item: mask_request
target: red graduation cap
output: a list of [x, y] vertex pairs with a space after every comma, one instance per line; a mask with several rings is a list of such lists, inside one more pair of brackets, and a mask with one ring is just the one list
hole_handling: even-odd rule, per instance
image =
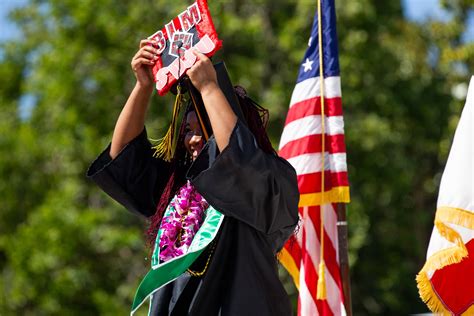
[[196, 57], [190, 49], [194, 48], [209, 57], [222, 47], [222, 41], [218, 37], [207, 4], [207, 0], [197, 0], [186, 9], [168, 23], [160, 30], [148, 38], [158, 41], [158, 58], [153, 68], [153, 73], [157, 91], [161, 95], [166, 94], [170, 89], [186, 72], [196, 61]]

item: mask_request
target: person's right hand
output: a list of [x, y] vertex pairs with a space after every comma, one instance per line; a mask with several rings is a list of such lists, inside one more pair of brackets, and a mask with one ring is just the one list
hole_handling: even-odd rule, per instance
[[153, 45], [157, 44], [157, 42], [153, 40], [146, 39], [140, 41], [140, 47], [138, 51], [132, 59], [131, 66], [133, 70], [138, 83], [144, 87], [152, 87], [154, 82], [153, 77], [152, 69], [150, 66], [154, 65], [157, 59], [157, 53], [158, 51]]

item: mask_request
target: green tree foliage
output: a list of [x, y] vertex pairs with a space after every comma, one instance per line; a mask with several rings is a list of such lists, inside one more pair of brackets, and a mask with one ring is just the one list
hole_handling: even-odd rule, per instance
[[[11, 17], [21, 29], [23, 36], [0, 45], [0, 189], [0, 315], [114, 315], [127, 313], [136, 286], [148, 267], [147, 252], [143, 243], [144, 222], [128, 213], [98, 190], [84, 175], [88, 165], [110, 140], [115, 120], [135, 81], [128, 65], [140, 39], [152, 33], [185, 7], [189, 2], [156, 0], [117, 1], [32, 0], [23, 7], [11, 13]], [[353, 307], [356, 314], [400, 315], [427, 310], [418, 297], [414, 278], [423, 263], [434, 214], [438, 184], [462, 103], [450, 93], [468, 80], [468, 69], [474, 69], [474, 45], [461, 40], [472, 3], [468, 0], [451, 0], [442, 2], [452, 14], [452, 21], [417, 24], [405, 21], [399, 1], [342, 0], [337, 2], [340, 55], [350, 177], [353, 202], [348, 206]], [[234, 82], [242, 84], [256, 100], [271, 110], [270, 134], [276, 145], [280, 134], [300, 60], [305, 50], [316, 2], [304, 0], [295, 1], [241, 0], [209, 3], [216, 25], [225, 46], [215, 59], [225, 59]], [[155, 97], [152, 102], [148, 125], [150, 136], [159, 137], [167, 123], [172, 97]], [[288, 283], [287, 288], [295, 298], [294, 288]]]

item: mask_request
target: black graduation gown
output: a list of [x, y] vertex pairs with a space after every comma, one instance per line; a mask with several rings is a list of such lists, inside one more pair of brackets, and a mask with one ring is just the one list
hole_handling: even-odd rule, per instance
[[[225, 215], [207, 271], [201, 278], [193, 277], [186, 273], [154, 294], [152, 301], [152, 315], [234, 315], [285, 316], [293, 314], [289, 299], [278, 277], [276, 255], [294, 230], [298, 220], [298, 191], [295, 171], [287, 161], [273, 154], [264, 153], [258, 146], [253, 135], [243, 123], [238, 121], [231, 135], [228, 146], [219, 155], [215, 140], [211, 137], [188, 171], [187, 177], [210, 204]], [[152, 157], [152, 151], [144, 130], [139, 136], [129, 143], [115, 159], [111, 160], [108, 148], [95, 160], [87, 173], [104, 191], [131, 211], [146, 216], [153, 215], [169, 175], [167, 162]], [[191, 267], [199, 271], [204, 265], [209, 255], [206, 250]]]

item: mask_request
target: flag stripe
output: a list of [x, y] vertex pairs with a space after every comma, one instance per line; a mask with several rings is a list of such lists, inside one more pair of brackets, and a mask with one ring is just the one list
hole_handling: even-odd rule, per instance
[[312, 261], [315, 266], [320, 262], [320, 251], [314, 251], [313, 249], [320, 249], [320, 244], [317, 230], [310, 214], [310, 213], [314, 212], [314, 208], [306, 207], [304, 222], [305, 236], [306, 237], [305, 242], [305, 246], [310, 245], [312, 246], [308, 251], [307, 247], [304, 247], [304, 252], [303, 256], [306, 254], [310, 256]]
[[339, 187], [334, 187], [329, 191], [325, 191], [324, 194], [321, 192], [302, 194], [300, 196], [299, 206], [301, 207], [305, 206], [320, 205], [327, 203], [347, 203], [350, 201], [349, 194], [349, 186], [337, 186]]
[[[327, 266], [325, 271], [326, 275], [326, 282], [327, 300], [329, 307], [331, 311], [334, 315], [340, 315], [341, 313], [340, 298], [340, 293], [339, 286], [335, 279], [334, 278], [335, 275], [329, 273]], [[337, 275], [339, 275], [339, 269], [337, 269]]]
[[[317, 96], [297, 103], [291, 106], [288, 112], [285, 124], [287, 124], [293, 121], [307, 116], [314, 115], [321, 115], [321, 97]], [[340, 97], [329, 98], [325, 97], [325, 116], [342, 116], [342, 103]]]
[[[285, 126], [281, 137], [279, 149], [283, 148], [286, 144], [292, 141], [308, 136], [322, 133], [321, 119], [321, 115], [312, 115], [299, 119], [295, 120], [291, 122]], [[344, 134], [344, 124], [342, 116], [331, 116], [329, 117], [325, 117], [325, 135], [331, 135]]]
[[[321, 152], [322, 148], [321, 140], [322, 138], [320, 134], [316, 134], [297, 139], [288, 143], [279, 151], [279, 155], [287, 159], [304, 154], [311, 153]], [[325, 140], [326, 148], [330, 154], [337, 153], [345, 153], [346, 151], [344, 135], [342, 133], [337, 135], [325, 135]]]
[[[316, 192], [321, 192], [321, 180], [322, 172], [316, 172], [314, 173], [301, 175], [297, 176], [298, 182], [299, 191], [301, 195]], [[347, 180], [347, 172], [343, 172], [331, 173], [327, 171], [325, 173], [325, 190], [330, 192], [331, 188], [331, 183], [336, 183], [341, 186], [348, 186], [349, 184]]]
[[[324, 209], [324, 242], [325, 244], [324, 255], [326, 266], [327, 299], [332, 311], [336, 315], [340, 315], [341, 313], [342, 283], [340, 273], [338, 257], [337, 226], [337, 214], [335, 208], [330, 204], [326, 204], [320, 207], [320, 209]], [[316, 216], [312, 219], [315, 223], [315, 226], [319, 227], [321, 216]]]
[[336, 204], [331, 204], [329, 203], [322, 206], [326, 212], [324, 214], [325, 218], [324, 223], [324, 228], [327, 235], [330, 239], [334, 249], [335, 249], [335, 259], [338, 265], [339, 261], [338, 251], [339, 243], [337, 238], [338, 234], [337, 227], [337, 217]]
[[[339, 283], [340, 279], [339, 274], [338, 264], [336, 260], [336, 250], [331, 242], [331, 238], [327, 234], [327, 230], [324, 233], [324, 257], [327, 268], [332, 277], [337, 281], [334, 282]], [[318, 206], [316, 207], [310, 207], [308, 214], [310, 219], [313, 224], [311, 228], [317, 227], [319, 231], [315, 232], [320, 237], [320, 229], [319, 229], [321, 221], [320, 220], [320, 207]], [[315, 264], [319, 264], [320, 260], [318, 257], [316, 261], [315, 260]], [[318, 244], [320, 239], [318, 237]], [[318, 253], [319, 258], [319, 250]], [[327, 214], [328, 212], [324, 213]]]
[[[310, 298], [316, 302], [317, 309], [321, 315], [333, 315], [330, 309], [326, 300], [317, 300], [316, 298], [317, 288], [317, 284], [318, 276], [316, 267], [312, 259], [309, 255], [309, 253], [305, 252], [306, 255], [303, 256], [303, 264], [305, 268], [305, 272], [303, 276], [304, 277], [304, 281], [311, 295]], [[311, 315], [309, 314], [302, 314], [305, 315]]]
[[[314, 268], [314, 259], [310, 257], [312, 254], [306, 250], [306, 245], [315, 245], [319, 243], [312, 227], [312, 223], [306, 223], [311, 220], [307, 217], [308, 207], [304, 207], [302, 211], [303, 215], [302, 219], [303, 223], [302, 230], [302, 242], [303, 246], [302, 251], [302, 262], [300, 278], [300, 286], [308, 289], [306, 295], [301, 296], [302, 311], [302, 315], [310, 315], [312, 314], [307, 314], [309, 306], [312, 310], [312, 301], [315, 304], [318, 312], [322, 312], [321, 301], [316, 300], [315, 282], [311, 282], [317, 280], [317, 274]], [[309, 277], [310, 282], [307, 282]]]
[[[327, 300], [317, 300], [316, 296], [317, 292], [317, 283], [318, 277], [317, 269], [318, 265], [312, 259], [309, 252], [305, 252], [305, 254], [303, 257], [303, 264], [305, 268], [304, 281], [308, 289], [311, 294], [311, 298], [315, 301], [319, 312], [322, 315], [334, 315], [329, 306]], [[326, 278], [329, 279], [329, 272], [328, 274]], [[302, 314], [309, 316], [311, 314]], [[307, 245], [313, 245], [307, 243]]]
[[278, 259], [283, 266], [288, 272], [293, 279], [297, 289], [299, 290], [300, 267], [301, 257], [301, 249], [299, 245], [298, 245], [294, 236], [291, 236], [289, 241], [284, 246], [280, 253], [278, 255]]
[[[317, 172], [321, 172], [322, 162], [322, 153], [309, 153], [286, 159], [294, 167], [298, 175], [303, 175]], [[325, 164], [324, 169], [333, 172], [347, 172], [346, 153], [338, 153], [330, 154], [326, 152], [324, 162]]]
[[[304, 266], [308, 267], [307, 273], [301, 266], [300, 283], [300, 295], [305, 303], [302, 310], [305, 312], [300, 315], [314, 315], [307, 313], [315, 302], [308, 301], [302, 293], [311, 294], [312, 300], [316, 301], [317, 268], [320, 261], [318, 248], [320, 248], [319, 233], [319, 228], [320, 222], [319, 211], [320, 207], [306, 207], [301, 209], [304, 220], [302, 228], [304, 232], [302, 243], [306, 245], [311, 245], [311, 249], [301, 249], [295, 237], [291, 246], [285, 245], [296, 262], [305, 261]], [[325, 244], [326, 280], [327, 290], [328, 295], [327, 304], [318, 304], [318, 309], [321, 315], [340, 315], [341, 311], [341, 302], [339, 298], [341, 294], [340, 277], [337, 259], [337, 254], [335, 246], [337, 246], [337, 236], [330, 236], [330, 233], [337, 233], [336, 220], [337, 222], [337, 215], [335, 209], [331, 204], [323, 205], [325, 212], [324, 232]], [[309, 280], [313, 280], [311, 284], [307, 284]]]
[[[294, 89], [292, 95], [290, 103], [290, 107], [302, 101], [320, 96], [320, 77], [314, 77], [302, 81], [296, 84]], [[324, 94], [326, 98], [330, 98], [341, 97], [341, 84], [339, 75], [332, 77], [328, 77], [324, 79], [324, 86], [325, 84]]]
[[306, 274], [305, 272], [304, 265], [302, 265], [301, 270], [301, 276], [300, 285], [301, 283], [299, 294], [298, 315], [316, 315], [314, 316], [320, 315], [317, 308], [316, 304], [316, 300], [314, 299], [310, 290], [306, 284], [305, 278]]
[[[340, 279], [340, 274], [338, 264], [336, 260], [337, 256], [336, 251], [332, 242], [332, 238], [328, 236], [327, 230], [325, 230], [323, 235], [325, 239], [324, 255], [326, 267], [326, 284], [328, 296], [326, 297], [332, 313], [339, 315], [340, 311], [339, 289]], [[314, 266], [315, 275], [320, 262], [319, 252], [320, 244], [320, 213], [321, 207], [317, 206], [312, 207], [306, 207], [304, 213], [305, 217], [304, 224], [306, 245], [311, 245], [311, 249], [305, 249], [306, 254], [311, 258], [312, 265]], [[330, 217], [335, 214], [335, 211], [330, 204], [324, 205], [325, 217]], [[312, 270], [308, 268], [308, 272], [312, 273]], [[317, 283], [317, 277], [316, 275], [315, 283]], [[329, 295], [332, 294], [336, 293], [336, 295]]]

